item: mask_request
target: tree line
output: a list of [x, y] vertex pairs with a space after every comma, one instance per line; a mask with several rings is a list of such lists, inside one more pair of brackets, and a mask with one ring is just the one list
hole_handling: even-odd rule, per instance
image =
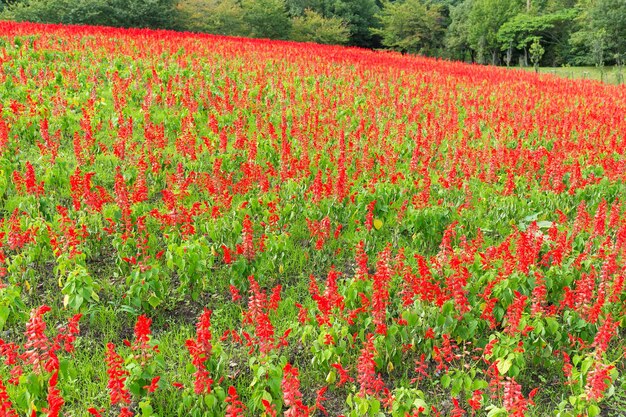
[[402, 52], [497, 65], [589, 65], [622, 64], [626, 57], [626, 0], [284, 0], [2, 0], [0, 18], [24, 21], [128, 27], [148, 27], [211, 33], [215, 34], [291, 40], [397, 50]]

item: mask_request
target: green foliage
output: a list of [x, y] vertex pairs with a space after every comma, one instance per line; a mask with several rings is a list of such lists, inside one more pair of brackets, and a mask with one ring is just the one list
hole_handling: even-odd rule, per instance
[[247, 24], [251, 37], [275, 39], [287, 39], [290, 29], [290, 21], [286, 12], [286, 8], [284, 0], [242, 0], [242, 6], [244, 13], [243, 20]]
[[[524, 56], [527, 56], [528, 48], [535, 38], [539, 37], [548, 45], [561, 49], [563, 45], [566, 45], [570, 29], [577, 12], [573, 9], [566, 9], [557, 12], [545, 14], [537, 15], [525, 13], [520, 13], [502, 25], [497, 34], [498, 41], [501, 43], [501, 49], [506, 50], [515, 49], [524, 51]], [[555, 56], [553, 60], [558, 62], [560, 58]]]
[[176, 0], [42, 0], [25, 0], [11, 5], [3, 12], [4, 17], [19, 21], [25, 21], [51, 23], [102, 25], [120, 27], [137, 27], [166, 28], [171, 27], [171, 20]]
[[375, 47], [379, 45], [377, 37], [371, 32], [370, 28], [377, 28], [379, 24], [375, 16], [379, 12], [379, 8], [375, 0], [330, 0], [327, 6], [328, 14], [323, 15], [335, 16], [348, 23], [350, 31], [350, 45], [369, 47]]
[[619, 0], [580, 0], [577, 7], [579, 11], [576, 21], [579, 29], [571, 36], [571, 45], [573, 50], [577, 52], [574, 64], [592, 64], [597, 65], [603, 64], [606, 58], [612, 62], [617, 62], [619, 57], [626, 53], [626, 2]]
[[114, 11], [114, 17], [118, 20], [117, 24], [112, 26], [159, 28], [167, 28], [171, 26], [171, 20], [177, 0], [109, 0], [107, 5], [109, 9]]
[[477, 53], [479, 62], [486, 62], [489, 54], [491, 63], [495, 64], [499, 63], [499, 55], [500, 45], [497, 34], [503, 24], [516, 15], [521, 9], [521, 3], [517, 0], [474, 0], [471, 10], [468, 17], [470, 30], [468, 38], [470, 45]]
[[442, 6], [437, 4], [429, 3], [419, 0], [406, 0], [395, 2], [384, 1], [382, 11], [377, 15], [381, 23], [381, 29], [374, 29], [373, 33], [380, 35], [385, 46], [408, 52], [432, 55], [440, 48], [443, 31], [443, 25]]
[[239, 2], [235, 0], [182, 0], [177, 6], [176, 10], [177, 28], [190, 31], [211, 33], [214, 34], [238, 36], [244, 36], [249, 32], [243, 20], [244, 12]]
[[345, 22], [336, 17], [325, 18], [313, 10], [306, 9], [303, 16], [297, 16], [292, 19], [292, 27], [290, 39], [297, 41], [322, 43], [323, 44], [346, 44], [349, 39], [350, 32]]
[[473, 62], [473, 51], [470, 47], [469, 38], [470, 27], [469, 22], [469, 15], [472, 9], [473, 0], [466, 0], [450, 8], [450, 24], [446, 31], [444, 42], [447, 55], [453, 58], [464, 60], [468, 50], [472, 56]]
[[541, 45], [539, 37], [534, 38], [529, 50], [531, 56], [531, 60], [536, 72], [538, 68], [539, 63], [545, 52], [545, 49]]
[[502, 44], [504, 49], [509, 44], [513, 44], [516, 48], [521, 49], [527, 48], [530, 43], [537, 37], [547, 38], [551, 38], [556, 41], [559, 35], [558, 30], [565, 25], [571, 25], [576, 13], [572, 8], [554, 13], [536, 16], [523, 13], [517, 15], [502, 25], [497, 34], [498, 39]]

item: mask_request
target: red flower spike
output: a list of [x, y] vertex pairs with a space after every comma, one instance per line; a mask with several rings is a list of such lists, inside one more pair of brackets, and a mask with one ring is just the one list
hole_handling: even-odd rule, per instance
[[107, 386], [109, 390], [111, 405], [125, 404], [129, 404], [131, 399], [129, 391], [125, 387], [126, 378], [128, 377], [129, 373], [124, 367], [124, 359], [115, 352], [115, 345], [111, 343], [108, 343], [106, 353], [107, 372], [109, 379]]
[[50, 378], [48, 385], [48, 390], [47, 399], [48, 405], [47, 412], [48, 417], [58, 417], [61, 409], [64, 404], [64, 400], [61, 396], [60, 390], [56, 387], [58, 379], [58, 371], [55, 371]]
[[345, 383], [354, 381], [354, 380], [349, 374], [347, 370], [339, 363], [335, 363], [331, 365], [331, 366], [336, 369], [339, 374], [339, 379], [336, 384], [337, 387], [342, 387]]
[[328, 400], [327, 399], [324, 395], [329, 387], [325, 386], [318, 390], [316, 396], [315, 408], [323, 413], [325, 414], [323, 415], [328, 415], [328, 411], [326, 409], [323, 405], [323, 402]]
[[197, 394], [210, 393], [213, 382], [206, 367], [206, 361], [210, 358], [212, 351], [212, 334], [210, 328], [211, 324], [210, 319], [212, 312], [211, 310], [205, 309], [199, 318], [196, 328], [196, 338], [186, 340], [186, 346], [192, 358], [192, 363], [196, 370], [194, 374], [194, 392]]
[[4, 417], [18, 417], [17, 412], [13, 408], [13, 406], [10, 400], [4, 384], [0, 378], [0, 415]]
[[226, 417], [243, 417], [245, 408], [243, 404], [239, 399], [237, 392], [234, 386], [230, 386], [228, 389], [228, 395], [224, 401], [228, 404], [226, 408]]
[[363, 397], [369, 395], [380, 396], [384, 389], [384, 383], [379, 375], [376, 371], [376, 364], [374, 360], [374, 357], [377, 353], [374, 343], [374, 334], [368, 334], [358, 359], [357, 370], [358, 375], [357, 380], [359, 382], [360, 388], [359, 395]]
[[264, 399], [262, 399], [262, 404], [264, 408], [264, 411], [267, 416], [268, 417], [276, 417], [277, 413], [275, 405]]

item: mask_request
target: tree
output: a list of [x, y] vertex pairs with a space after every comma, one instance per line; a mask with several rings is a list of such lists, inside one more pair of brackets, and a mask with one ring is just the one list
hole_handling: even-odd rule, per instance
[[82, 24], [111, 25], [112, 23], [109, 17], [107, 17], [105, 12], [107, 5], [105, 1], [93, 0], [86, 0], [81, 3], [76, 0], [26, 0], [9, 4], [3, 13], [3, 18], [19, 21], [25, 21], [47, 23]]
[[286, 11], [285, 2], [282, 0], [242, 0], [242, 6], [244, 13], [243, 19], [250, 30], [251, 37], [275, 39], [286, 39], [290, 31], [290, 21]]
[[313, 10], [307, 9], [302, 16], [297, 16], [292, 19], [292, 26], [290, 39], [303, 42], [307, 41], [325, 44], [345, 44], [349, 41], [350, 32], [346, 23], [340, 19], [336, 17], [325, 18]]
[[330, 3], [326, 0], [286, 0], [286, 5], [287, 11], [290, 16], [295, 17], [303, 16], [307, 10], [309, 10], [317, 13], [323, 17], [332, 17], [329, 13], [329, 9]]
[[235, 0], [182, 0], [177, 7], [177, 28], [184, 30], [234, 36], [246, 36], [249, 32], [243, 20], [244, 11], [239, 3]]
[[536, 37], [535, 36], [529, 50], [531, 57], [531, 61], [533, 64], [536, 73], [538, 71], [539, 63], [545, 51], [540, 42], [540, 38]]
[[147, 28], [168, 28], [172, 27], [177, 0], [110, 0], [110, 9], [115, 10], [114, 17], [118, 20], [116, 26]]
[[328, 0], [324, 7], [326, 12], [322, 13], [325, 17], [338, 17], [347, 23], [350, 30], [350, 36], [349, 45], [365, 47], [376, 47], [380, 45], [379, 40], [369, 29], [379, 27], [379, 23], [375, 16], [379, 10], [376, 0]]
[[172, 26], [173, 22], [174, 8], [176, 0], [25, 0], [10, 5], [4, 13], [5, 17], [20, 21], [26, 21], [50, 23], [81, 24], [103, 25], [121, 27], [135, 27], [168, 28]]
[[469, 26], [469, 42], [471, 47], [478, 53], [479, 61], [484, 63], [486, 55], [491, 55], [491, 63], [495, 65], [499, 63], [500, 42], [498, 41], [497, 34], [503, 24], [518, 13], [522, 8], [520, 0], [474, 0], [472, 6], [469, 16], [468, 22]]
[[377, 16], [381, 23], [381, 29], [373, 29], [373, 33], [381, 36], [383, 45], [406, 52], [434, 55], [440, 47], [444, 31], [443, 24], [442, 6], [420, 0], [405, 0], [392, 3], [388, 1], [384, 1], [382, 10]]
[[473, 4], [473, 0], [466, 0], [454, 6], [450, 7], [450, 24], [447, 29], [445, 36], [444, 43], [448, 56], [458, 59], [465, 60], [467, 52], [469, 52], [471, 61], [474, 62], [474, 50], [470, 47], [469, 36], [470, 29], [469, 22], [469, 15], [472, 9]]
[[566, 45], [568, 39], [569, 31], [577, 12], [573, 9], [565, 9], [560, 11], [552, 13], [536, 15], [525, 13], [521, 13], [515, 16], [503, 24], [498, 31], [497, 38], [501, 45], [501, 50], [506, 50], [509, 54], [512, 48], [523, 50], [526, 66], [528, 61], [528, 46], [537, 38], [541, 38], [547, 45], [556, 47]]
[[578, 29], [571, 37], [572, 48], [577, 52], [575, 63], [580, 64], [593, 64], [598, 65], [599, 57], [602, 56], [601, 62], [608, 56], [609, 60], [617, 62], [616, 57], [623, 56], [626, 52], [626, 0], [579, 0], [577, 7], [579, 14], [576, 20]]
[[626, 1], [622, 0], [598, 0], [595, 5], [591, 10], [590, 16], [592, 29], [596, 33], [595, 37], [602, 36], [606, 44], [606, 49], [612, 57], [615, 54], [622, 54], [626, 53]]

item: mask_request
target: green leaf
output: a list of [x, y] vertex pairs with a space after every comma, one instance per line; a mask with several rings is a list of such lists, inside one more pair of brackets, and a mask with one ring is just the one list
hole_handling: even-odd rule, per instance
[[493, 417], [502, 416], [506, 416], [507, 414], [507, 410], [503, 408], [499, 408], [494, 406], [494, 407], [490, 409], [489, 414], [488, 412], [487, 417]]
[[161, 300], [155, 295], [153, 295], [148, 299], [148, 303], [154, 308], [161, 304]]
[[441, 383], [444, 388], [448, 388], [450, 384], [451, 380], [449, 374], [444, 374], [441, 378]]
[[497, 366], [498, 372], [502, 375], [506, 374], [507, 372], [510, 368], [512, 364], [511, 360], [506, 359], [504, 360], [498, 360]]
[[378, 414], [378, 413], [380, 409], [380, 402], [376, 400], [371, 400], [373, 401], [370, 401], [371, 410], [371, 414]]
[[206, 405], [209, 409], [212, 409], [217, 402], [215, 395], [211, 394], [209, 394], [204, 396], [204, 401]]

